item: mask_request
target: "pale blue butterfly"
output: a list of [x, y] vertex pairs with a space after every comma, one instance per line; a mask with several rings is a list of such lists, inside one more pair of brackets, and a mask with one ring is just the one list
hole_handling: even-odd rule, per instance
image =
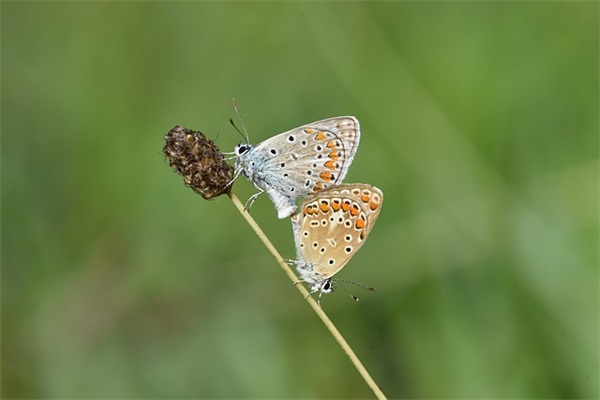
[[296, 197], [306, 197], [330, 186], [342, 183], [355, 154], [360, 140], [360, 126], [358, 120], [351, 116], [341, 116], [314, 122], [274, 136], [254, 146], [250, 145], [246, 132], [246, 143], [239, 143], [233, 151], [236, 158], [235, 169], [235, 178], [241, 173], [249, 179], [259, 191], [248, 199], [245, 206], [248, 210], [261, 193], [266, 192], [274, 204], [280, 219], [285, 218], [293, 214], [297, 208], [295, 201]]

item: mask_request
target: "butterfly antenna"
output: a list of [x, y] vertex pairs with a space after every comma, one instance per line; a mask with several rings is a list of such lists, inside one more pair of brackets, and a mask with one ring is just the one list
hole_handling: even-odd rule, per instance
[[229, 118], [229, 121], [230, 123], [234, 128], [242, 137], [245, 141], [247, 141], [247, 137], [245, 136], [235, 124], [232, 118]]
[[351, 281], [343, 279], [337, 279], [335, 280], [339, 282], [339, 281], [351, 284], [362, 288], [368, 290], [373, 291], [377, 291], [377, 289], [373, 287], [368, 286]]
[[[249, 138], [247, 130], [238, 110], [237, 103], [235, 98], [232, 99], [234, 109], [238, 118], [239, 119], [243, 129], [244, 133], [242, 136], [246, 139], [246, 143], [249, 143]], [[235, 125], [231, 119], [230, 118], [230, 122], [240, 134], [242, 134], [238, 128]]]
[[338, 283], [338, 286], [342, 288], [346, 293], [348, 293], [351, 298], [356, 301], [359, 301], [359, 298], [351, 293], [345, 286], [340, 283], [341, 282], [352, 284], [367, 290], [373, 291], [377, 291], [377, 289], [373, 287], [371, 287], [354, 282], [343, 279], [335, 279], [336, 283]]
[[359, 301], [359, 298], [354, 295], [343, 285], [338, 282], [338, 286], [342, 288], [353, 300], [358, 301]]

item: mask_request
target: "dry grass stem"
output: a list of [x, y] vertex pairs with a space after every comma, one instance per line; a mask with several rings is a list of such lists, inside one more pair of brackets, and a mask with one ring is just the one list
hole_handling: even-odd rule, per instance
[[[294, 285], [305, 298], [308, 303], [319, 317], [347, 355], [374, 394], [379, 399], [386, 399], [385, 395], [377, 385], [354, 352], [338, 330], [312, 296], [309, 296], [308, 290], [301, 284]], [[249, 213], [245, 210], [243, 205], [231, 190], [228, 195], [238, 210], [246, 220], [257, 235], [274, 257], [293, 283], [298, 281], [298, 279], [293, 271], [285, 261]]]

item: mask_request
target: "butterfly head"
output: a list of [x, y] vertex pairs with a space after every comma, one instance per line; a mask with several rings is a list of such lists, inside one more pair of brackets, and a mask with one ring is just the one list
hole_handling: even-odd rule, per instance
[[240, 142], [235, 146], [234, 151], [234, 157], [236, 158], [235, 167], [236, 171], [240, 172], [247, 177], [252, 177], [253, 171], [255, 164], [254, 160], [250, 159], [250, 155], [254, 147], [247, 143]]

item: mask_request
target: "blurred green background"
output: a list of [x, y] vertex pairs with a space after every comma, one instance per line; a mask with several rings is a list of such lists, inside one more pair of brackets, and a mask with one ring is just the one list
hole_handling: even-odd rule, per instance
[[[324, 297], [323, 306], [382, 389], [392, 398], [598, 398], [598, 4], [594, 2], [429, 2], [248, 2], [2, 2], [2, 398], [367, 398], [373, 396], [352, 365], [226, 197], [207, 202], [186, 188], [161, 155], [164, 134], [176, 124], [203, 131], [227, 152], [241, 139], [228, 123], [235, 96], [253, 143], [308, 122], [339, 115], [357, 115], [362, 127], [361, 145], [345, 182], [374, 183], [385, 192], [384, 208], [369, 241], [338, 276], [379, 288], [377, 293], [350, 288], [362, 300], [356, 304], [342, 291]], [[268, 197], [261, 196], [251, 212], [285, 258], [295, 256], [289, 220], [278, 220]], [[243, 201], [255, 192], [247, 180], [239, 179], [233, 188]]]

